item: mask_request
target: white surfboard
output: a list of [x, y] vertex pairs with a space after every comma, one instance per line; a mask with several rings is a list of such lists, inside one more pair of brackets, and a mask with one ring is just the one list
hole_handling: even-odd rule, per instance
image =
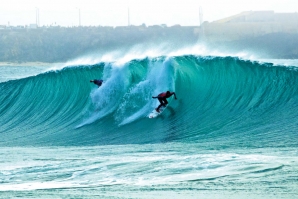
[[161, 112], [157, 112], [155, 109], [147, 116], [150, 118], [154, 118], [161, 114], [166, 108], [167, 106], [166, 107], [162, 106], [159, 110]]

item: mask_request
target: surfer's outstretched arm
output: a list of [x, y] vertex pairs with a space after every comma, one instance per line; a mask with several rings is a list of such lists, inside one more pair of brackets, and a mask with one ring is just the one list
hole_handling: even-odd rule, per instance
[[177, 99], [175, 92], [172, 92], [171, 95], [174, 95], [175, 99]]
[[153, 100], [154, 99], [159, 97], [156, 97], [152, 96]]

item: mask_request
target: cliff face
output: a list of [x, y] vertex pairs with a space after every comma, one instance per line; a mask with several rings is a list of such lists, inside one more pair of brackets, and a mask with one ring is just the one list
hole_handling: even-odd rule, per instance
[[298, 13], [283, 13], [277, 14], [272, 11], [259, 11], [257, 12], [244, 12], [237, 15], [210, 23], [205, 22], [200, 28], [200, 34], [204, 34], [206, 41], [229, 41], [241, 39], [248, 37], [256, 37], [268, 34], [277, 33], [281, 33], [298, 34]]
[[264, 58], [273, 58], [294, 59], [298, 59], [298, 13], [275, 13], [272, 11], [262, 11], [254, 12], [246, 12], [210, 23], [206, 22], [196, 30], [200, 36], [200, 40], [209, 46], [219, 49], [228, 49], [235, 52], [244, 51], [252, 51], [258, 53], [258, 55]]

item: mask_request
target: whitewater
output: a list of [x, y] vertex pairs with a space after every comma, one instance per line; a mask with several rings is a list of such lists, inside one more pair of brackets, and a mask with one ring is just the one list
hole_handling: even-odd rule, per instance
[[[69, 62], [42, 66], [0, 65], [0, 137], [0, 198], [198, 198], [295, 198], [298, 193], [298, 152], [297, 148], [298, 112], [298, 60], [286, 60], [261, 59], [246, 53], [228, 54], [207, 51], [201, 47], [195, 46], [187, 50], [183, 49], [176, 51], [151, 49], [140, 52], [139, 46], [124, 53], [115, 51], [100, 55], [85, 55]], [[158, 101], [151, 97], [167, 90], [175, 91], [178, 99], [170, 99], [168, 108], [157, 118], [149, 119], [148, 114], [158, 105]], [[103, 79], [104, 83], [100, 88], [88, 81], [92, 79]]]

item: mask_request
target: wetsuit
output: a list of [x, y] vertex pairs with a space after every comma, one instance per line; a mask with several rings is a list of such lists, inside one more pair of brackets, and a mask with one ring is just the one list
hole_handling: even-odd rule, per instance
[[99, 88], [102, 84], [104, 82], [102, 81], [104, 80], [93, 80], [92, 82], [97, 85], [98, 85]]
[[156, 109], [157, 112], [159, 112], [159, 110], [161, 107], [162, 106], [166, 107], [165, 106], [169, 103], [168, 102], [166, 98], [168, 98], [172, 96], [173, 94], [175, 97], [175, 99], [177, 99], [175, 93], [176, 92], [162, 92], [164, 93], [160, 93], [157, 97], [153, 97], [153, 98], [157, 98], [159, 100], [160, 104]]

